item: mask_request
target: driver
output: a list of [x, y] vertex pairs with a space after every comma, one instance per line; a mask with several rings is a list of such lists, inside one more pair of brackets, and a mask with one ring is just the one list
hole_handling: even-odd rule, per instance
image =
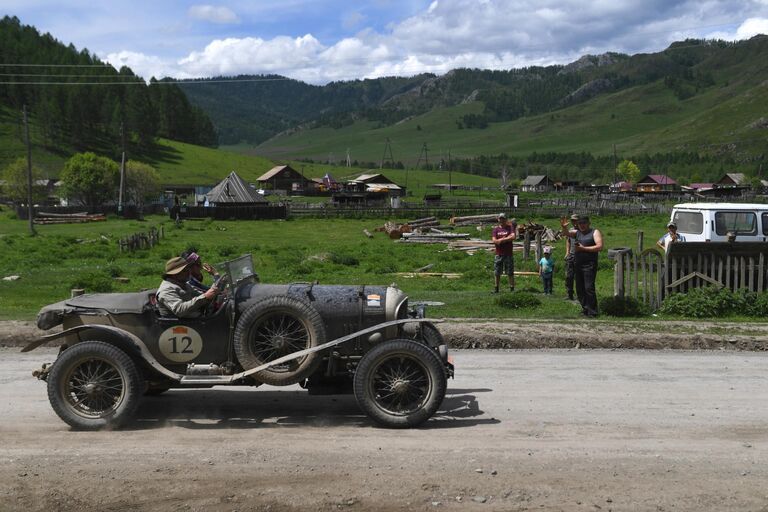
[[189, 262], [182, 257], [176, 257], [167, 261], [162, 282], [156, 293], [158, 308], [161, 316], [175, 316], [179, 318], [193, 318], [202, 316], [207, 305], [212, 302], [218, 293], [218, 287], [212, 287], [200, 295], [188, 283], [191, 272]]

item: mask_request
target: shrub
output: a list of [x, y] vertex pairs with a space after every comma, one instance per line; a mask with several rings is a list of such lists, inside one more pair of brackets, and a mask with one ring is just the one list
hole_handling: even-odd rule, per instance
[[330, 256], [330, 261], [333, 263], [346, 266], [355, 266], [359, 265], [359, 261], [357, 258], [347, 255], [343, 254], [331, 253]]
[[105, 269], [105, 270], [109, 275], [111, 277], [119, 277], [123, 275], [123, 271], [119, 266], [115, 265], [108, 265]]
[[495, 299], [495, 303], [499, 306], [509, 309], [520, 309], [536, 307], [541, 305], [541, 301], [537, 297], [530, 293], [526, 292], [520, 292], [518, 293], [502, 295]]
[[645, 316], [649, 314], [648, 308], [642, 303], [631, 297], [605, 297], [600, 300], [600, 311], [607, 315], [617, 317], [630, 317]]
[[83, 288], [89, 293], [96, 292], [101, 293], [113, 291], [113, 280], [107, 273], [102, 271], [103, 272], [95, 272], [85, 273], [76, 278], [70, 285], [70, 288]]
[[751, 309], [752, 303], [756, 302], [755, 294], [743, 291], [733, 292], [724, 288], [719, 289], [715, 287], [694, 288], [685, 293], [676, 293], [666, 298], [662, 304], [660, 311], [666, 314], [697, 318], [714, 317], [721, 317], [736, 313], [751, 315]]

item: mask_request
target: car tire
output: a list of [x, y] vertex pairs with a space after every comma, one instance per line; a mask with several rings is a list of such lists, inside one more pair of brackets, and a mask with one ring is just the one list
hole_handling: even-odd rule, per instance
[[435, 351], [422, 343], [405, 339], [396, 339], [380, 343], [365, 354], [357, 366], [354, 378], [354, 393], [358, 404], [365, 413], [379, 425], [390, 428], [408, 428], [418, 426], [430, 418], [437, 411], [445, 396], [447, 384], [445, 368]]
[[[272, 296], [259, 301], [245, 311], [238, 321], [234, 336], [234, 347], [238, 361], [245, 370], [251, 369], [291, 353], [320, 345], [326, 342], [325, 326], [320, 315], [312, 305], [303, 300], [288, 296]], [[322, 359], [321, 353], [314, 353], [256, 373], [252, 377], [261, 383], [279, 386], [294, 384], [303, 380], [313, 373]]]
[[53, 409], [60, 418], [72, 427], [79, 430], [95, 430], [120, 427], [132, 419], [144, 390], [140, 371], [132, 359], [124, 352], [115, 346], [99, 341], [87, 341], [78, 343], [62, 352], [54, 363], [47, 379], [47, 388], [49, 400]]

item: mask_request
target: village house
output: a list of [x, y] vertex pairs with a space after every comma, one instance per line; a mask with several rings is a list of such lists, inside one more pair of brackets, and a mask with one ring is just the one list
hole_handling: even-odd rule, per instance
[[521, 184], [521, 190], [524, 192], [547, 192], [553, 190], [553, 184], [547, 175], [531, 175], [524, 179]]
[[300, 173], [288, 165], [283, 165], [274, 167], [257, 179], [260, 188], [276, 192], [281, 191], [285, 194], [298, 193], [302, 193], [308, 190], [315, 190], [316, 184], [311, 180], [307, 179]]
[[666, 175], [647, 175], [639, 179], [635, 187], [635, 191], [639, 193], [653, 193], [676, 192], [680, 192], [680, 187], [674, 179]]
[[715, 188], [748, 188], [748, 182], [745, 174], [741, 173], [726, 173], [722, 178], [714, 183]]
[[206, 194], [205, 198], [207, 206], [241, 206], [259, 204], [266, 204], [267, 200], [242, 179], [238, 174], [234, 171], [229, 175]]

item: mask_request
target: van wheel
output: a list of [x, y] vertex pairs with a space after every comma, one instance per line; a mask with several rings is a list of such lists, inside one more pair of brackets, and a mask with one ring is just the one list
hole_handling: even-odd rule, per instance
[[75, 345], [63, 351], [53, 365], [47, 380], [48, 397], [52, 407], [60, 418], [75, 429], [90, 430], [119, 427], [132, 419], [144, 390], [141, 375], [133, 360], [124, 352], [115, 346], [99, 341], [86, 341]]

